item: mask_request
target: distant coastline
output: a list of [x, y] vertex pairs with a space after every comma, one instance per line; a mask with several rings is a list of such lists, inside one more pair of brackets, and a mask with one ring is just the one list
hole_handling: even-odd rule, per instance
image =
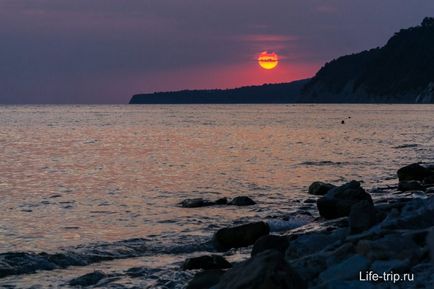
[[311, 79], [305, 79], [288, 83], [272, 84], [266, 84], [258, 86], [249, 86], [232, 89], [193, 90], [187, 90], [168, 92], [160, 92], [145, 94], [138, 94], [133, 96], [129, 103], [132, 104], [242, 104], [255, 103], [259, 104], [272, 103], [294, 103], [298, 101], [302, 89], [306, 83]]
[[401, 30], [388, 40], [385, 46], [338, 58], [327, 63], [319, 70], [313, 78], [296, 81], [288, 83], [268, 84], [231, 89], [197, 90], [186, 90], [170, 92], [158, 92], [133, 95], [129, 104], [201, 104], [272, 103], [434, 103], [434, 48], [434, 18], [426, 17], [419, 26]]

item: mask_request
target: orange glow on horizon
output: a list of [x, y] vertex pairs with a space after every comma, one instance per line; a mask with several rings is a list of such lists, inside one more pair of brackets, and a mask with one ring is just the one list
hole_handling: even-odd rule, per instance
[[276, 53], [272, 52], [270, 53], [266, 51], [263, 51], [258, 57], [258, 63], [263, 69], [270, 70], [275, 68], [278, 64], [279, 63], [278, 56]]

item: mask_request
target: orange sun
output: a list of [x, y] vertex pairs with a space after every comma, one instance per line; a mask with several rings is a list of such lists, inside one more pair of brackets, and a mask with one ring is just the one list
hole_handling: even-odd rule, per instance
[[272, 52], [263, 51], [258, 57], [258, 64], [263, 68], [267, 70], [270, 70], [275, 68], [278, 64], [278, 57], [276, 53]]

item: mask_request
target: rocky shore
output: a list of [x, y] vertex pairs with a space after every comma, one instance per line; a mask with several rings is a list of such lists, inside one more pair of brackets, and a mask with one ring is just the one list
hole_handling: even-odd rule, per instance
[[[378, 188], [368, 192], [356, 180], [340, 186], [318, 182], [313, 183], [309, 188], [309, 193], [318, 197], [316, 203], [320, 216], [313, 222], [281, 235], [270, 235], [269, 225], [265, 222], [259, 222], [218, 230], [213, 237], [213, 243], [216, 251], [226, 251], [237, 248], [253, 245], [250, 258], [229, 268], [225, 261], [211, 262], [218, 257], [197, 259], [195, 269], [202, 268], [187, 285], [187, 289], [248, 289], [285, 289], [322, 288], [326, 289], [349, 288], [433, 288], [434, 280], [434, 167], [429, 165], [413, 164], [397, 170], [399, 181], [396, 187]], [[187, 265], [193, 260], [186, 260]], [[201, 267], [199, 260], [204, 260]]]
[[[359, 288], [433, 288], [434, 280], [434, 166], [425, 164], [411, 164], [398, 170], [396, 185], [374, 188], [366, 191], [361, 182], [355, 181], [340, 185], [316, 182], [310, 185], [306, 195], [305, 205], [316, 206], [317, 215], [310, 215], [305, 211], [306, 217], [300, 225], [282, 226], [276, 231], [276, 223], [297, 224], [290, 217], [269, 219], [215, 230], [207, 242], [199, 243], [194, 247], [171, 248], [171, 252], [203, 252], [186, 259], [176, 272], [184, 286], [170, 280], [163, 288], [210, 289], [293, 289], [314, 288], [320, 289]], [[0, 254], [0, 278], [78, 266], [82, 266], [110, 260], [141, 257], [154, 254], [146, 239], [133, 239], [112, 243], [75, 248], [55, 254], [14, 252]], [[123, 285], [117, 280], [151, 278], [155, 272], [146, 268], [136, 267], [120, 272], [95, 271], [69, 280], [63, 286], [73, 288], [142, 288]], [[245, 195], [228, 200], [224, 198], [213, 201], [202, 199], [188, 199], [178, 204], [186, 210], [194, 210], [199, 207], [220, 206], [253, 206], [256, 202]], [[226, 259], [240, 251], [251, 253], [248, 259], [231, 263]]]

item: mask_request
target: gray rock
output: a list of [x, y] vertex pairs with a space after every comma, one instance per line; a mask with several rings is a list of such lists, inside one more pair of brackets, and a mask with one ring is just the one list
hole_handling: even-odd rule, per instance
[[319, 212], [321, 216], [327, 219], [332, 219], [350, 215], [349, 214], [352, 206], [357, 203], [365, 200], [371, 203], [373, 203], [371, 196], [360, 186], [360, 182], [355, 181], [351, 181], [351, 182], [338, 187], [331, 190], [317, 201], [317, 205]]
[[372, 227], [376, 223], [377, 219], [377, 212], [372, 202], [366, 201], [366, 200], [357, 203], [351, 207], [351, 210], [349, 216], [349, 221], [351, 233], [359, 233], [368, 229]]
[[182, 267], [183, 270], [189, 270], [202, 269], [206, 270], [219, 269], [224, 269], [231, 268], [232, 266], [225, 258], [219, 255], [206, 255], [208, 256], [203, 256], [190, 258], [186, 259], [183, 264]]
[[252, 245], [261, 237], [269, 234], [269, 227], [266, 223], [262, 222], [255, 222], [257, 223], [252, 223], [234, 227], [221, 229], [216, 232], [213, 237], [213, 243], [216, 249], [220, 251], [226, 251], [232, 248], [246, 247]]
[[347, 233], [347, 228], [341, 228], [328, 232], [313, 232], [296, 236], [291, 239], [289, 247], [286, 251], [286, 258], [289, 260], [299, 258], [306, 255], [315, 253], [322, 250], [327, 247], [340, 242], [346, 237]]
[[94, 285], [107, 276], [106, 274], [100, 271], [96, 271], [89, 273], [79, 277], [72, 279], [69, 283], [70, 286], [82, 286], [84, 287]]
[[276, 250], [284, 254], [289, 245], [289, 243], [288, 238], [284, 236], [270, 235], [266, 235], [259, 238], [254, 244], [251, 254], [251, 256], [254, 256], [264, 251], [269, 250], [271, 249]]
[[408, 260], [401, 260], [394, 259], [390, 260], [378, 260], [373, 262], [370, 269], [374, 272], [378, 274], [388, 273], [392, 271], [398, 273], [404, 273], [409, 271], [410, 267]]
[[348, 280], [355, 279], [359, 277], [359, 273], [368, 269], [370, 265], [370, 261], [366, 257], [359, 255], [354, 255], [343, 261], [342, 262], [330, 267], [319, 275], [319, 280], [323, 283], [327, 283], [334, 280]]
[[356, 248], [357, 253], [366, 257], [372, 260], [408, 260], [412, 263], [418, 261], [421, 256], [422, 256], [422, 252], [418, 245], [414, 242], [410, 236], [404, 236], [400, 234], [389, 234], [380, 239], [370, 240], [361, 240], [357, 243]]
[[257, 204], [250, 198], [246, 196], [240, 196], [236, 197], [229, 202], [229, 205], [242, 206], [248, 206]]
[[424, 188], [420, 181], [410, 180], [408, 181], [400, 181], [398, 187], [399, 190], [402, 191], [423, 190]]
[[304, 257], [293, 260], [289, 260], [290, 264], [293, 268], [300, 276], [304, 280], [313, 280], [318, 277], [319, 273], [325, 271], [327, 267], [327, 256], [324, 254], [315, 254], [311, 255], [308, 255]]
[[381, 226], [384, 229], [415, 229], [425, 229], [434, 226], [434, 196], [424, 199], [416, 198], [406, 203], [399, 213], [393, 218], [388, 217], [382, 222]]
[[279, 251], [269, 250], [261, 253], [248, 260], [241, 263], [228, 270], [222, 277], [218, 284], [212, 289], [303, 289], [308, 288], [306, 284], [284, 259]]
[[206, 270], [208, 271], [204, 271], [196, 273], [192, 280], [187, 285], [186, 289], [208, 289], [219, 282], [220, 279], [225, 272], [226, 271], [220, 270]]
[[427, 239], [427, 245], [430, 251], [431, 259], [434, 265], [434, 228], [432, 228], [430, 233], [428, 234]]
[[399, 181], [403, 181], [414, 180], [422, 181], [425, 179], [424, 178], [428, 177], [433, 174], [432, 173], [429, 169], [417, 163], [416, 163], [400, 168], [397, 172], [397, 176], [398, 174]]
[[330, 190], [334, 188], [336, 188], [336, 186], [331, 184], [318, 181], [314, 182], [309, 186], [308, 193], [314, 195], [324, 195]]

